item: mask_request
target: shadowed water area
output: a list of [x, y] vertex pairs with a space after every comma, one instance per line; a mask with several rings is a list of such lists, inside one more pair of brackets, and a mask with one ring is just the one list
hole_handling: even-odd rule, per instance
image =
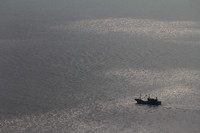
[[[132, 0], [118, 1], [110, 0], [106, 1], [102, 0], [97, 1], [87, 0], [67, 1], [61, 0], [54, 1], [52, 0], [20, 0], [16, 1], [12, 0], [2, 0], [0, 3], [0, 132], [68, 132], [72, 133], [83, 132], [94, 132], [155, 133], [166, 132], [186, 133], [190, 132], [199, 133], [200, 115], [200, 58], [199, 54], [200, 48], [200, 26], [199, 7], [200, 3], [196, 0], [159, 1], [155, 0], [141, 1]], [[162, 101], [162, 105], [157, 107], [137, 105], [134, 99], [141, 94], [149, 94], [153, 97], [157, 97]]]

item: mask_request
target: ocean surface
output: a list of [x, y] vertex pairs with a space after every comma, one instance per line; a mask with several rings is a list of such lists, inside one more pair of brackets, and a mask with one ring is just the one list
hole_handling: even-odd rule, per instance
[[[89, 0], [78, 0], [74, 1], [66, 0], [0, 0], [0, 132], [3, 133], [55, 133], [59, 132], [72, 133], [200, 133], [200, 126], [200, 21], [199, 10], [200, 2], [197, 0], [178, 0], [174, 1], [154, 0], [142, 1], [132, 0], [126, 0], [122, 1], [118, 0], [99, 0], [95, 1]], [[161, 106], [151, 106], [137, 105], [134, 99], [141, 94], [156, 97], [163, 102]]]

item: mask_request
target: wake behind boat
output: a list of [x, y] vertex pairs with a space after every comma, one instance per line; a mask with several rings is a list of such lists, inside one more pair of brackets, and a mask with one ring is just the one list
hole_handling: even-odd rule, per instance
[[150, 98], [150, 96], [146, 99], [148, 100], [143, 100], [141, 97], [141, 94], [140, 97], [140, 98], [135, 98], [135, 99], [137, 102], [137, 104], [141, 104], [154, 105], [161, 105], [161, 101], [158, 101], [157, 96], [156, 99], [152, 98]]

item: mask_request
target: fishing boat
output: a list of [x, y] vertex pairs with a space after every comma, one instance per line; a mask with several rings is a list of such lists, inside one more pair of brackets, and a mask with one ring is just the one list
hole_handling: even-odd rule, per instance
[[150, 98], [150, 94], [149, 97], [148, 96], [147, 100], [143, 100], [141, 97], [141, 94], [139, 98], [135, 98], [135, 99], [137, 102], [137, 104], [141, 104], [154, 105], [161, 105], [161, 101], [158, 101], [157, 97], [155, 98]]

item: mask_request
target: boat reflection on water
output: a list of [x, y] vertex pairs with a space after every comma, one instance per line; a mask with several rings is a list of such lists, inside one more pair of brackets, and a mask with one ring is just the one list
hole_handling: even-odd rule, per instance
[[[161, 105], [161, 101], [158, 101], [157, 97], [155, 98], [150, 98], [150, 96], [146, 99], [148, 100], [144, 100], [141, 98], [141, 94], [139, 98], [135, 98], [135, 99], [137, 102], [137, 104], [141, 104], [154, 105]], [[145, 95], [145, 97], [146, 97], [146, 96]]]

